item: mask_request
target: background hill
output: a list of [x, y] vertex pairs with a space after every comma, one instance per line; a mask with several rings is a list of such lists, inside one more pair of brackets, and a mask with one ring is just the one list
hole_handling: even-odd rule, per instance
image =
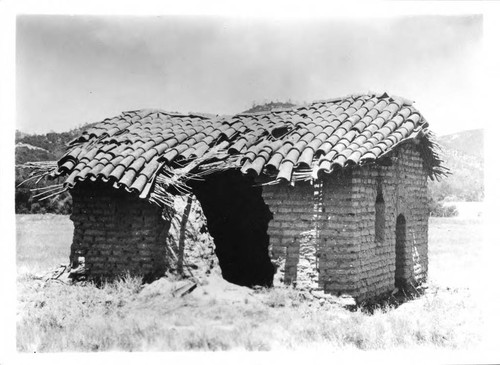
[[445, 165], [451, 170], [452, 175], [439, 182], [430, 181], [429, 185], [431, 197], [438, 201], [482, 201], [484, 198], [484, 130], [480, 129], [474, 129], [438, 137], [438, 142], [442, 147], [442, 153]]
[[58, 160], [66, 151], [68, 143], [82, 134], [86, 130], [98, 123], [88, 123], [67, 132], [56, 133], [58, 132], [51, 132], [44, 134], [28, 134], [16, 129], [15, 140], [16, 145], [15, 160], [16, 165], [26, 163], [24, 162], [46, 161], [50, 160], [53, 161]]
[[30, 189], [48, 186], [54, 184], [62, 183], [61, 179], [51, 180], [43, 180], [38, 184], [34, 184], [34, 181], [22, 185], [18, 187], [25, 179], [29, 177], [31, 170], [19, 166], [27, 162], [56, 161], [66, 152], [67, 147], [67, 143], [79, 136], [85, 130], [97, 123], [86, 124], [66, 132], [59, 133], [53, 132], [38, 135], [36, 134], [32, 135], [16, 130], [15, 141], [15, 213], [50, 213], [69, 214], [71, 211], [71, 196], [66, 192], [43, 201], [32, 200], [35, 193]]
[[475, 157], [479, 159], [483, 159], [484, 155], [484, 129], [473, 129], [451, 134], [438, 137], [438, 140], [442, 147], [446, 148], [450, 151], [454, 151], [461, 154]]
[[284, 109], [291, 108], [295, 106], [296, 106], [296, 104], [291, 102], [291, 101], [284, 102], [280, 102], [276, 101], [277, 102], [270, 102], [262, 104], [259, 104], [253, 103], [252, 107], [247, 110], [246, 110], [241, 113], [253, 113], [269, 111]]

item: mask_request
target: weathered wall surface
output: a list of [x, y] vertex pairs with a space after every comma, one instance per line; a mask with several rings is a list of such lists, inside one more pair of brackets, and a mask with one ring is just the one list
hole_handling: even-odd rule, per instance
[[[413, 145], [410, 144], [402, 147], [394, 157], [392, 166], [368, 166], [364, 169], [358, 168], [353, 171], [353, 210], [361, 235], [355, 237], [360, 248], [359, 259], [361, 270], [358, 277], [362, 286], [359, 290], [361, 299], [374, 296], [395, 289], [396, 261], [402, 269], [398, 274], [401, 284], [406, 285], [424, 281], [427, 275], [428, 263], [428, 215], [427, 192], [427, 176], [424, 169], [421, 158]], [[376, 219], [375, 204], [378, 191], [382, 193], [385, 205], [384, 214], [385, 223], [383, 233], [383, 240], [374, 240]], [[399, 215], [404, 215], [406, 239], [403, 248], [396, 255], [396, 220]]]
[[78, 257], [85, 257], [85, 265], [89, 270], [90, 278], [110, 278], [128, 271], [133, 274], [154, 277], [165, 273], [166, 245], [166, 237], [170, 224], [161, 218], [161, 209], [124, 191], [120, 191], [102, 183], [80, 182], [71, 192], [73, 200], [73, 211], [70, 218], [74, 223], [74, 234], [70, 259], [72, 264], [76, 264]]
[[270, 255], [278, 269], [275, 281], [282, 281], [287, 284], [294, 284], [299, 287], [318, 288], [335, 294], [342, 293], [357, 294], [360, 288], [358, 275], [360, 271], [359, 262], [360, 242], [356, 238], [360, 235], [353, 207], [351, 173], [337, 173], [314, 185], [309, 182], [297, 183], [294, 187], [283, 185], [272, 185], [263, 187], [263, 197], [273, 214], [273, 219], [269, 223], [268, 233], [270, 237]]
[[[314, 287], [318, 286], [316, 258], [317, 249], [316, 234], [314, 230], [314, 187], [309, 183], [297, 183], [294, 187], [280, 184], [263, 187], [262, 197], [273, 214], [273, 219], [269, 222], [268, 231], [270, 247], [269, 254], [278, 271], [274, 279], [276, 283], [281, 281], [287, 284], [296, 284]], [[298, 271], [299, 261], [301, 265]]]
[[[368, 166], [341, 173], [335, 173], [325, 178], [322, 184], [299, 183], [292, 187], [281, 185], [264, 186], [262, 196], [273, 214], [273, 219], [269, 223], [268, 233], [270, 237], [270, 256], [278, 267], [277, 280], [282, 280], [286, 283], [323, 289], [332, 294], [350, 294], [360, 301], [394, 290], [397, 258], [402, 268], [398, 274], [402, 283], [407, 284], [425, 280], [427, 272], [427, 237], [428, 219], [427, 196], [427, 178], [420, 156], [412, 144], [401, 148], [390, 166]], [[405, 217], [406, 241], [396, 258], [396, 220], [399, 214]], [[381, 201], [375, 209], [378, 194]], [[376, 239], [375, 226], [379, 226]]]
[[344, 294], [349, 294], [355, 297], [359, 296], [361, 292], [359, 277], [361, 269], [359, 261], [359, 254], [361, 250], [359, 239], [360, 235], [359, 224], [355, 211], [355, 198], [353, 194], [352, 176], [351, 171], [325, 178], [323, 186], [323, 212], [321, 225], [320, 238], [323, 247], [320, 264], [323, 278], [322, 282], [325, 292], [337, 295]]

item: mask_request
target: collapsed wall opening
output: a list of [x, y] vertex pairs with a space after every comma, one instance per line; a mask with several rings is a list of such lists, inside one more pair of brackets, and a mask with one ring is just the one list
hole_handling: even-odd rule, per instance
[[215, 252], [218, 258], [223, 278], [232, 283], [247, 286], [259, 285], [271, 287], [275, 270], [268, 253], [269, 248], [268, 223], [272, 218], [272, 214], [262, 198], [262, 188], [253, 186], [253, 179], [242, 175], [239, 171], [228, 170], [210, 175], [202, 181], [191, 181], [190, 185], [206, 216], [208, 229], [215, 242]]

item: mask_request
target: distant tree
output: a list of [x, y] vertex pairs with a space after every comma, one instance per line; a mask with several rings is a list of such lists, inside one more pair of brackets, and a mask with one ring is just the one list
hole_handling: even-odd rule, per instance
[[267, 101], [262, 104], [256, 104], [254, 101], [251, 108], [244, 111], [242, 112], [245, 113], [252, 113], [270, 111], [282, 109], [291, 108], [296, 106], [297, 105], [289, 101], [285, 102], [278, 102], [280, 101], [272, 102], [267, 102]]

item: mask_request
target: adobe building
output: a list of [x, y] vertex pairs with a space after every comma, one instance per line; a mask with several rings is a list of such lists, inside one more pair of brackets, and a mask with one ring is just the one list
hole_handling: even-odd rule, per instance
[[70, 144], [71, 148], [60, 160], [54, 175], [67, 177], [64, 184], [72, 192], [74, 233], [70, 259], [74, 266], [84, 261], [90, 277], [95, 279], [112, 278], [127, 271], [151, 279], [166, 272], [166, 235], [170, 226], [172, 195], [191, 193], [201, 202], [224, 279], [237, 284], [270, 286], [278, 278], [288, 284], [320, 289], [336, 295], [348, 294], [360, 301], [425, 281], [428, 268], [428, 224], [427, 179], [446, 174], [424, 117], [405, 99], [384, 94], [353, 95], [317, 102], [295, 108], [235, 116], [184, 115], [156, 110], [131, 111], [101, 122], [88, 130]]

